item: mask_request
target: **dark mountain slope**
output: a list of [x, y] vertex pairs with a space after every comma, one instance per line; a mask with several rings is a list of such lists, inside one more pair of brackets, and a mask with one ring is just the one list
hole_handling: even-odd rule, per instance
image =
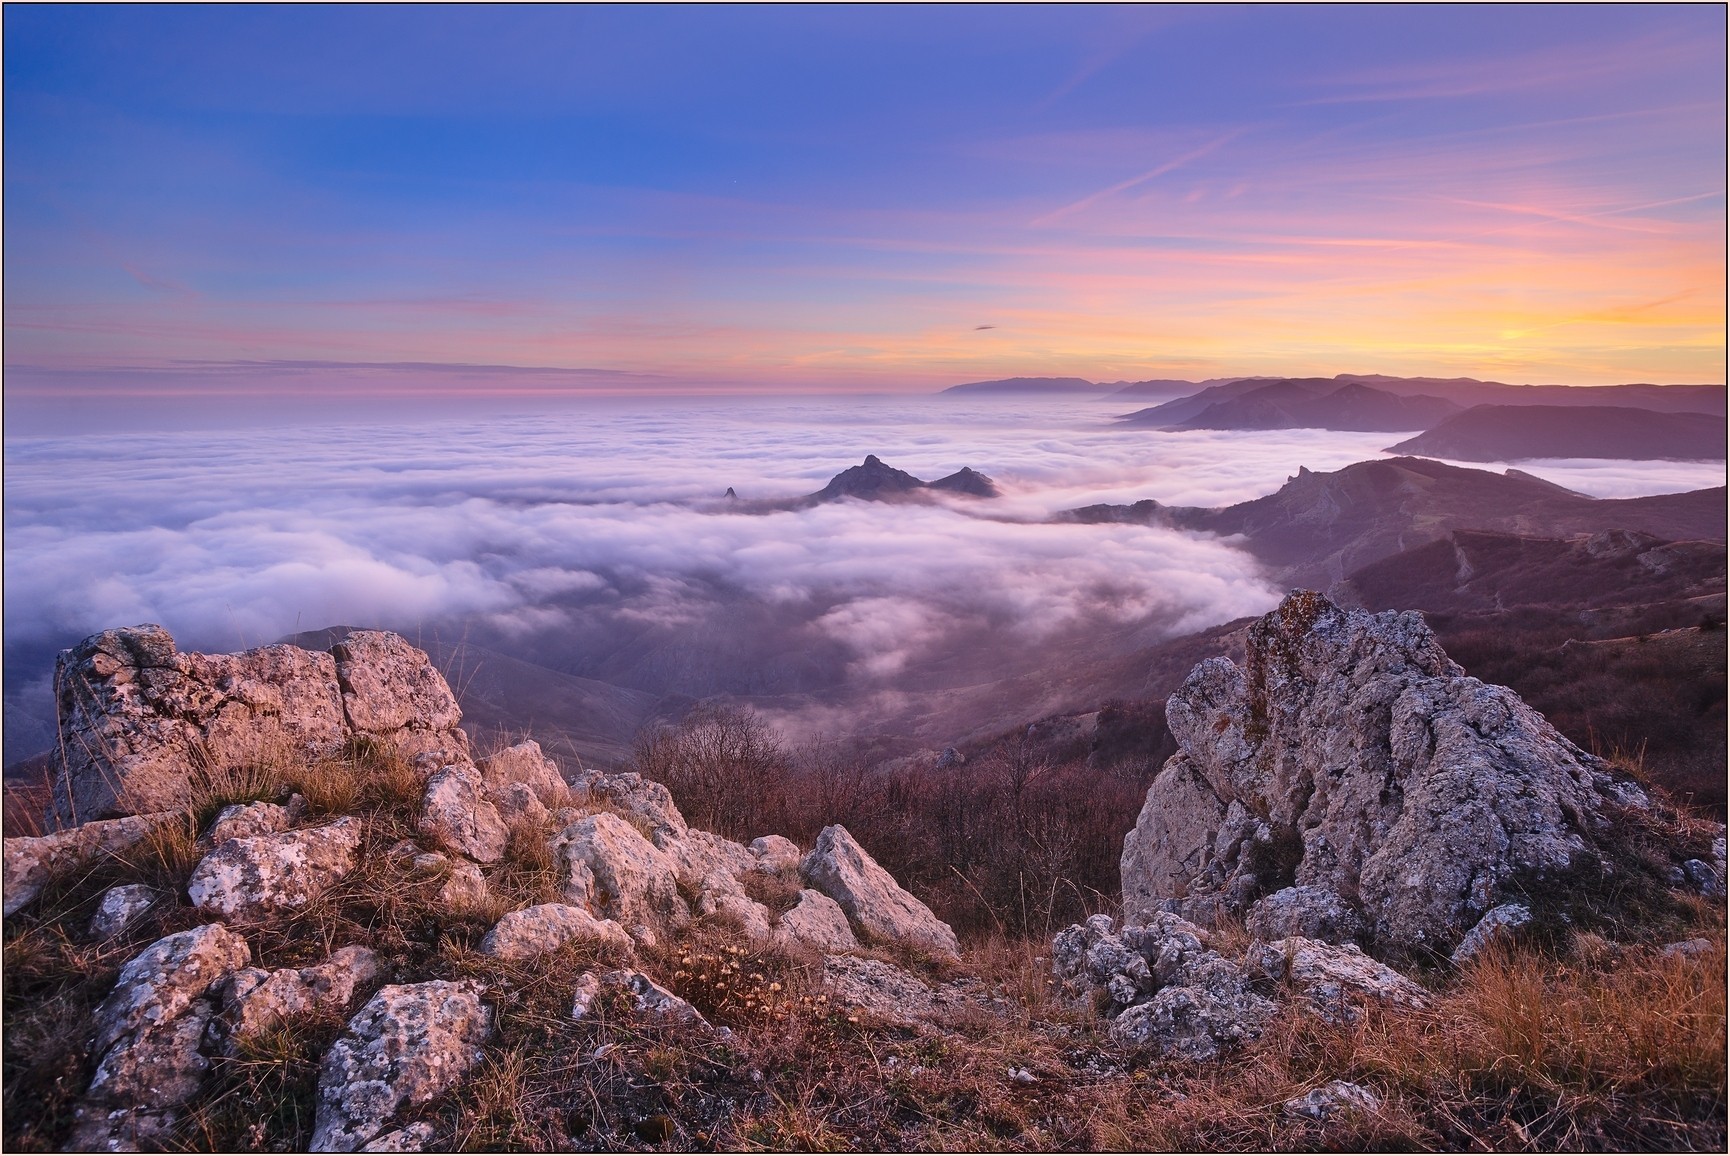
[[1392, 452], [1474, 461], [1508, 461], [1532, 458], [1586, 458], [1712, 460], [1726, 457], [1726, 425], [1723, 416], [1688, 413], [1662, 413], [1620, 406], [1485, 405], [1447, 418], [1420, 435], [1388, 448]]
[[1262, 429], [1317, 428], [1360, 431], [1421, 429], [1460, 411], [1460, 407], [1442, 398], [1419, 395], [1405, 397], [1352, 382], [1339, 387], [1336, 382], [1282, 381], [1258, 388], [1233, 399], [1215, 403], [1176, 428], [1187, 429]]
[[1274, 494], [1224, 508], [1166, 507], [1148, 500], [1128, 506], [1100, 505], [1067, 512], [1068, 519], [1086, 522], [1134, 522], [1245, 537], [1244, 548], [1270, 566], [1285, 584], [1322, 589], [1356, 569], [1464, 528], [1538, 537], [1568, 537], [1613, 529], [1635, 530], [1668, 540], [1723, 538], [1726, 515], [1725, 488], [1629, 499], [1592, 499], [1516, 471], [1500, 474], [1458, 467], [1419, 458], [1397, 458], [1356, 464], [1328, 474], [1301, 470]]

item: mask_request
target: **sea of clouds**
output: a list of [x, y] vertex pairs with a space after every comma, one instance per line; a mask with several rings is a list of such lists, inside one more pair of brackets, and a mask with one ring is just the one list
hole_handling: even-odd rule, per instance
[[[393, 421], [323, 412], [223, 428], [15, 437], [6, 440], [4, 571], [8, 720], [26, 698], [43, 698], [52, 652], [104, 627], [161, 622], [186, 649], [230, 650], [337, 623], [417, 631], [473, 625], [544, 655], [558, 638], [594, 638], [597, 621], [664, 634], [714, 620], [717, 606], [741, 598], [806, 617], [805, 631], [844, 652], [853, 678], [885, 682], [970, 635], [1036, 642], [1081, 623], [1117, 623], [1174, 634], [1270, 608], [1280, 593], [1231, 542], [1141, 526], [1047, 524], [1051, 514], [1085, 504], [1153, 498], [1168, 504], [1217, 506], [1272, 492], [1301, 466], [1324, 471], [1372, 457], [1404, 435], [1321, 432], [1163, 432], [1112, 428], [1123, 407], [1071, 400], [995, 402], [907, 399], [591, 401], [490, 417], [483, 411], [419, 421], [410, 402]], [[1005, 495], [989, 502], [953, 496], [922, 506], [848, 502], [759, 514], [733, 512], [719, 497], [731, 485], [743, 499], [785, 499], [811, 492], [869, 452], [928, 481], [968, 465], [995, 478]], [[1596, 496], [1630, 496], [1722, 484], [1721, 463], [1526, 462], [1520, 468]]]

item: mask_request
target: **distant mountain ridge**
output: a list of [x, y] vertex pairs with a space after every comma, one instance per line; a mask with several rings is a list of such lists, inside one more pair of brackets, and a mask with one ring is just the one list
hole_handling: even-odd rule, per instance
[[1230, 398], [1213, 402], [1193, 417], [1175, 426], [1180, 429], [1256, 429], [1319, 428], [1354, 431], [1391, 431], [1426, 428], [1445, 417], [1461, 412], [1461, 407], [1443, 398], [1421, 395], [1402, 396], [1351, 381], [1343, 385], [1332, 379], [1293, 379], [1262, 385]]
[[1594, 499], [1512, 469], [1504, 474], [1453, 466], [1421, 458], [1404, 457], [1354, 464], [1326, 474], [1303, 469], [1273, 494], [1222, 508], [1169, 507], [1153, 501], [1085, 507], [1065, 513], [1068, 521], [1154, 524], [1244, 538], [1243, 548], [1270, 567], [1284, 585], [1323, 589], [1359, 568], [1459, 530], [1482, 530], [1536, 537], [1562, 538], [1614, 529], [1638, 531], [1670, 541], [1724, 539], [1727, 495], [1724, 487], [1630, 499]]
[[[1424, 429], [1463, 409], [1479, 405], [1620, 406], [1666, 413], [1726, 414], [1726, 391], [1723, 385], [1669, 385], [1635, 384], [1595, 387], [1551, 385], [1513, 385], [1469, 379], [1404, 378], [1344, 374], [1331, 378], [1247, 378], [1221, 381], [1197, 392], [1125, 415], [1120, 423], [1128, 427], [1167, 429], [1192, 428], [1256, 429], [1293, 428], [1312, 421], [1347, 420], [1318, 405], [1306, 413], [1285, 415], [1289, 425], [1247, 424], [1275, 420], [1263, 406], [1231, 407], [1227, 403], [1256, 396], [1278, 403], [1300, 400], [1290, 396], [1294, 391], [1275, 388], [1290, 386], [1320, 396], [1352, 385], [1367, 388], [1380, 411], [1417, 424], [1370, 426], [1325, 425], [1321, 428], [1358, 429]], [[1339, 406], [1343, 415], [1367, 409], [1361, 402], [1355, 407], [1344, 403], [1366, 395], [1348, 393]], [[1385, 398], [1390, 396], [1420, 403], [1403, 411]]]
[[1390, 452], [1473, 461], [1509, 461], [1534, 458], [1580, 458], [1713, 460], [1725, 458], [1728, 439], [1724, 417], [1708, 414], [1661, 412], [1622, 406], [1481, 405], [1449, 417], [1419, 435], [1389, 447]]

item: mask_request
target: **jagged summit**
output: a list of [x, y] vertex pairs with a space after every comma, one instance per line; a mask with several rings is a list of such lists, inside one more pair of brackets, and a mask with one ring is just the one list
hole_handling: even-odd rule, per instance
[[877, 501], [894, 500], [913, 495], [918, 491], [931, 489], [982, 497], [997, 497], [999, 492], [991, 478], [968, 467], [930, 483], [911, 474], [887, 465], [874, 454], [868, 454], [860, 466], [851, 467], [838, 474], [821, 490], [807, 497], [809, 502], [825, 502], [848, 498]]

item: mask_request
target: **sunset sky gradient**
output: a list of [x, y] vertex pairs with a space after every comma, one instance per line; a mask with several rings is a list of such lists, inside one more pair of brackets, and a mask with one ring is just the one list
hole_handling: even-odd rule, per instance
[[539, 7], [9, 7], [4, 9], [5, 354], [9, 395], [200, 391], [927, 390], [971, 379], [1032, 373], [1116, 379], [1356, 372], [1576, 383], [1725, 380], [1725, 9], [1721, 6], [641, 8]]

